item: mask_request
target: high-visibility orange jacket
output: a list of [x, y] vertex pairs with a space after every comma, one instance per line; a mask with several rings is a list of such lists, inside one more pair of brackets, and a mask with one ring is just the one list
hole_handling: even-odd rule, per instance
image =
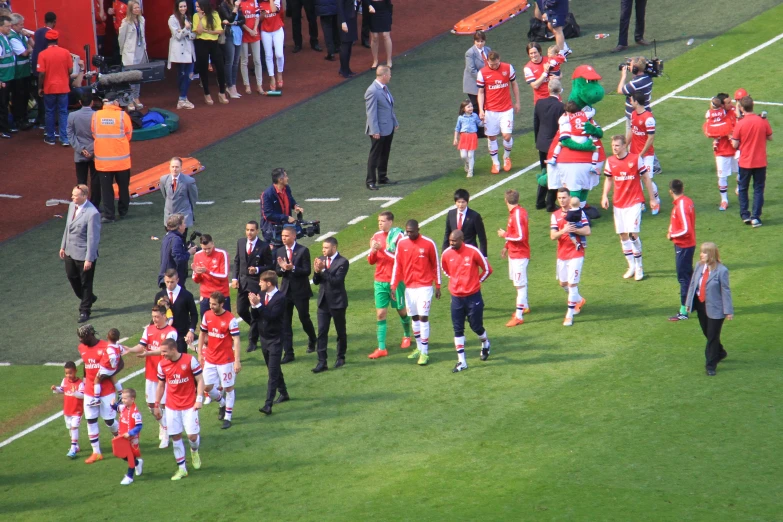
[[94, 140], [94, 159], [96, 170], [100, 171], [111, 172], [126, 170], [131, 168], [130, 149], [130, 144], [132, 133], [132, 122], [127, 113], [123, 112], [119, 106], [106, 104], [102, 110], [96, 111], [93, 115], [91, 128]]

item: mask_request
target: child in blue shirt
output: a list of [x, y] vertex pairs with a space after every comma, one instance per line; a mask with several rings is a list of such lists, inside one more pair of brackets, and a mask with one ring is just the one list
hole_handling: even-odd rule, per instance
[[479, 126], [484, 126], [477, 114], [474, 113], [474, 109], [470, 100], [464, 100], [460, 106], [458, 120], [455, 129], [453, 145], [458, 148], [462, 159], [465, 163], [465, 169], [468, 178], [472, 177], [475, 159], [475, 152], [478, 142], [477, 132]]

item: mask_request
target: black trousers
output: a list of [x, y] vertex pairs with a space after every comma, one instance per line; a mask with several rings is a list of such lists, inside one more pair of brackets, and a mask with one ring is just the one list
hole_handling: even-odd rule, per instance
[[[537, 184], [536, 209], [546, 209], [548, 213], [557, 210], [556, 199], [557, 190], [551, 190], [544, 186], [538, 185]], [[547, 152], [538, 151], [539, 155], [539, 160], [542, 170], [547, 168], [546, 160], [547, 156]]]
[[337, 335], [337, 359], [345, 359], [347, 348], [346, 325], [346, 309], [328, 309], [319, 307], [317, 312], [318, 328], [318, 344], [317, 349], [319, 362], [327, 362], [327, 352], [328, 336], [331, 323], [333, 318]]
[[631, 13], [634, 3], [636, 15], [634, 36], [634, 40], [638, 41], [642, 39], [644, 35], [645, 25], [645, 16], [647, 0], [621, 0], [620, 20], [618, 45], [628, 46], [628, 37]]
[[310, 316], [309, 307], [310, 298], [301, 298], [293, 300], [287, 299], [283, 321], [283, 348], [285, 354], [294, 354], [293, 343], [293, 335], [292, 324], [294, 307], [297, 310], [298, 316], [304, 331], [308, 337], [309, 342], [315, 344], [317, 340], [315, 329]]
[[180, 353], [187, 353], [187, 342], [185, 341], [185, 337], [188, 331], [183, 332], [178, 332], [177, 341], [176, 340], [177, 346], [177, 351]]
[[37, 108], [37, 112], [34, 124], [37, 126], [44, 125], [45, 121], [45, 111], [43, 99], [38, 93], [38, 77], [34, 75], [31, 81], [31, 87], [36, 103]]
[[112, 220], [116, 219], [114, 203], [114, 193], [113, 184], [116, 180], [119, 190], [119, 199], [117, 209], [120, 217], [125, 216], [128, 212], [130, 200], [129, 188], [130, 176], [130, 169], [118, 171], [98, 171], [100, 175], [101, 197], [102, 205], [101, 210], [102, 218]]
[[94, 160], [91, 160], [83, 162], [75, 162], [77, 184], [83, 184], [89, 186], [90, 201], [96, 208], [100, 208], [102, 197], [101, 179], [95, 167]]
[[267, 390], [265, 406], [272, 407], [275, 396], [278, 391], [282, 395], [287, 394], [287, 390], [281, 366], [281, 361], [283, 348], [281, 339], [269, 339], [261, 338], [262, 352], [265, 363], [268, 369], [268, 375]]
[[369, 13], [362, 12], [361, 36], [361, 41], [364, 46], [365, 42], [369, 46], [370, 36], [370, 21], [369, 23], [370, 18]]
[[341, 38], [340, 34], [341, 30], [338, 24], [338, 19], [337, 15], [320, 16], [321, 27], [328, 55], [335, 55], [340, 51], [341, 45]]
[[724, 319], [712, 319], [707, 316], [705, 304], [700, 301], [695, 295], [692, 308], [696, 311], [702, 331], [706, 338], [705, 357], [705, 368], [708, 370], [715, 370], [719, 361], [728, 355], [720, 341], [720, 336]]
[[17, 128], [27, 124], [28, 101], [31, 88], [31, 77], [27, 77], [13, 80], [10, 85], [11, 90], [12, 108], [12, 113], [15, 124]]
[[86, 271], [84, 269], [84, 260], [76, 260], [66, 255], [64, 260], [66, 274], [75, 294], [81, 301], [79, 308], [80, 314], [90, 314], [93, 300], [93, 283], [97, 260], [93, 261], [92, 268]]
[[340, 45], [340, 68], [339, 72], [344, 75], [350, 74], [352, 72], [350, 68], [350, 58], [351, 60], [353, 42], [346, 42], [342, 41]]
[[224, 59], [221, 47], [216, 40], [195, 39], [195, 45], [196, 58], [195, 69], [199, 75], [202, 85], [204, 95], [210, 95], [209, 88], [209, 66], [210, 60], [215, 72], [219, 89], [219, 93], [225, 94], [226, 83], [225, 82], [225, 76]]
[[366, 184], [374, 184], [379, 183], [387, 179], [389, 156], [394, 133], [392, 130], [392, 133], [386, 136], [381, 135], [379, 139], [375, 139], [371, 137], [371, 147], [368, 159]]
[[315, 14], [315, 4], [314, 0], [288, 0], [287, 5], [287, 12], [291, 13], [292, 23], [292, 33], [295, 46], [302, 47], [302, 9], [304, 9], [308, 24], [310, 46], [318, 45], [318, 33], [317, 18]]
[[250, 311], [251, 305], [249, 299], [249, 292], [245, 290], [239, 290], [237, 294], [237, 313], [245, 323], [249, 325], [250, 332], [249, 333], [249, 341], [256, 343], [259, 337], [256, 327], [256, 323], [252, 319]]
[[[8, 83], [5, 83], [6, 87], [0, 87], [0, 133], [10, 134], [10, 126], [8, 120], [8, 110], [10, 98], [10, 89]], [[41, 103], [41, 108], [44, 106]]]
[[680, 297], [681, 305], [685, 305], [688, 289], [693, 272], [693, 258], [695, 250], [695, 246], [685, 248], [674, 245], [675, 254], [676, 272], [678, 281], [680, 285]]

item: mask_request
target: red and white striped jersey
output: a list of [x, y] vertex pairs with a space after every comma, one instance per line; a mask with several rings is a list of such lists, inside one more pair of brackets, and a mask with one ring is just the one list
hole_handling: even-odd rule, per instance
[[437, 247], [433, 240], [420, 234], [416, 241], [407, 236], [398, 242], [392, 274], [391, 286], [392, 290], [396, 290], [397, 285], [401, 280], [407, 288], [418, 288], [430, 286], [434, 283], [438, 289], [441, 285], [441, 279]]

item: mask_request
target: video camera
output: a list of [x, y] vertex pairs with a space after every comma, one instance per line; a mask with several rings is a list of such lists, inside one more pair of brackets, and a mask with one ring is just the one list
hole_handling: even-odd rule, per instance
[[202, 233], [198, 231], [193, 231], [190, 235], [187, 242], [186, 247], [189, 249], [193, 247], [201, 248], [200, 247], [200, 246], [196, 244], [195, 239], [201, 237]]
[[280, 224], [274, 224], [274, 234], [272, 240], [272, 246], [276, 248], [283, 246], [281, 235], [282, 231], [285, 227], [295, 227], [297, 240], [304, 237], [312, 237], [321, 232], [320, 224], [320, 220], [306, 221], [303, 220], [303, 214], [299, 211], [296, 215], [296, 223]]
[[[123, 107], [134, 104], [131, 84], [159, 81], [163, 79], [163, 62], [153, 62], [130, 66], [109, 66], [104, 57], [95, 54], [90, 61], [98, 72], [88, 72], [84, 77], [91, 78], [97, 77], [97, 81], [92, 84], [92, 90], [94, 94], [102, 99], [119, 100], [119, 104]], [[88, 54], [90, 49], [86, 45], [85, 49]]]
[[625, 67], [634, 74], [641, 72], [653, 78], [662, 76], [664, 69], [664, 61], [657, 57], [657, 44], [654, 40], [654, 51], [655, 57], [650, 59], [645, 59], [645, 66], [643, 71], [634, 70], [629, 57], [626, 61], [618, 65], [618, 70], [622, 71]]

